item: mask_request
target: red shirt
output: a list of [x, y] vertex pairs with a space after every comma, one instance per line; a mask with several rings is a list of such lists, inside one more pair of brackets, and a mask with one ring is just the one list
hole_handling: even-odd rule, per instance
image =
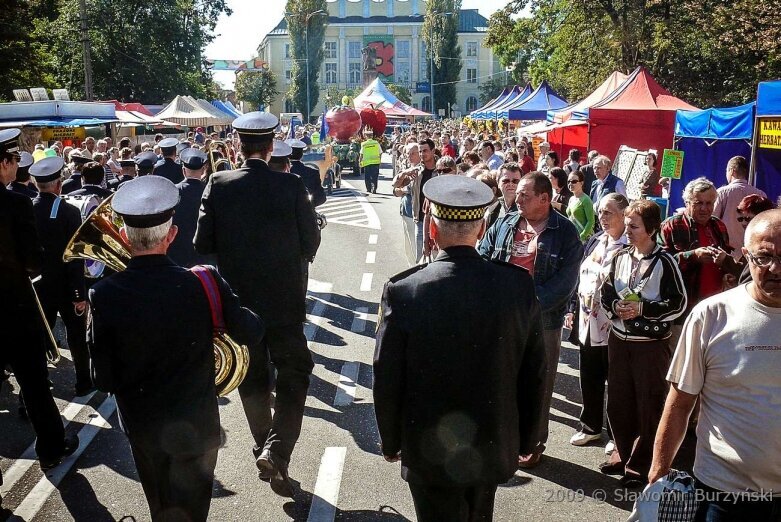
[[[721, 269], [714, 263], [701, 263], [699, 287], [697, 294], [697, 302], [721, 292], [723, 288], [723, 277]], [[698, 240], [699, 246], [719, 246], [718, 241], [714, 238], [710, 228], [706, 226], [698, 226]]]
[[449, 156], [453, 158], [456, 158], [456, 151], [454, 146], [451, 141], [449, 144], [442, 146], [442, 151], [443, 155]]
[[536, 169], [536, 166], [534, 162], [528, 155], [524, 155], [524, 157], [521, 163], [521, 169], [524, 174], [526, 174]]
[[534, 266], [536, 254], [536, 248], [537, 234], [519, 225], [514, 236], [509, 262], [515, 265], [520, 266], [528, 270], [530, 274], [534, 274]]

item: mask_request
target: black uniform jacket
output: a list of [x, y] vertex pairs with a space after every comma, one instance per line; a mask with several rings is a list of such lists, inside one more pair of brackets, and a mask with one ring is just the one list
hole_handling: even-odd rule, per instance
[[109, 189], [115, 192], [117, 190], [125, 183], [134, 179], [134, 176], [125, 175], [121, 175], [113, 180], [108, 182]]
[[113, 194], [109, 189], [106, 189], [98, 185], [84, 185], [81, 189], [74, 191], [69, 194], [74, 196], [79, 195], [92, 195], [97, 197], [102, 200]]
[[[115, 394], [123, 428], [133, 443], [146, 444], [170, 454], [195, 454], [217, 447], [220, 442], [212, 335], [212, 321], [208, 300], [198, 278], [163, 255], [150, 255], [131, 258], [126, 270], [112, 275], [96, 283], [89, 292], [92, 320], [88, 335], [88, 344], [93, 363], [94, 381], [99, 390]], [[263, 324], [255, 314], [240, 306], [239, 299], [216, 271], [212, 270], [219, 287], [227, 331], [240, 344], [258, 343], [263, 336]]]
[[320, 172], [316, 169], [309, 167], [299, 160], [293, 160], [291, 163], [290, 171], [301, 178], [311, 198], [312, 205], [316, 207], [324, 203], [327, 199], [320, 177]]
[[[33, 201], [33, 208], [38, 232], [44, 251], [43, 265], [40, 281], [36, 283], [36, 287], [44, 288], [49, 295], [67, 295], [71, 302], [77, 302], [86, 300], [84, 265], [83, 260], [76, 260], [65, 263], [62, 259], [66, 245], [82, 223], [81, 216], [79, 209], [51, 193], [40, 193]], [[56, 216], [52, 219], [53, 207], [58, 202], [59, 206], [56, 211]]]
[[175, 262], [184, 267], [190, 267], [200, 264], [215, 264], [213, 257], [199, 254], [195, 251], [193, 243], [197, 225], [202, 195], [206, 185], [198, 179], [187, 178], [177, 184], [181, 198], [175, 209], [172, 223], [178, 227], [178, 232], [168, 251], [168, 256]]
[[[9, 190], [1, 189], [0, 194], [0, 294], [4, 309], [0, 315], [0, 327], [4, 330], [14, 328], [23, 328], [34, 331], [40, 330], [42, 324], [34, 299], [29, 278], [37, 276], [42, 266], [43, 250], [40, 244], [36, 227], [31, 200], [27, 197]], [[3, 349], [12, 347], [0, 347], [0, 355]]]
[[68, 179], [63, 182], [61, 192], [62, 195], [68, 194], [82, 188], [82, 181], [80, 172], [74, 172]]
[[8, 189], [12, 191], [26, 196], [32, 199], [38, 195], [38, 192], [33, 186], [22, 183], [14, 181], [9, 184]]
[[515, 473], [519, 454], [529, 454], [537, 444], [540, 425], [548, 416], [542, 410], [546, 361], [543, 343], [541, 313], [531, 276], [524, 269], [504, 263], [485, 261], [472, 247], [452, 247], [444, 250], [435, 261], [424, 267], [415, 267], [391, 279], [385, 286], [382, 298], [374, 361], [374, 396], [376, 416], [384, 455], [392, 456], [401, 451], [403, 478], [409, 482], [445, 486], [504, 483]]
[[240, 170], [217, 172], [211, 176], [203, 195], [194, 243], [197, 252], [204, 254], [216, 254], [219, 270], [248, 307], [260, 315], [268, 327], [301, 324], [305, 319], [305, 303], [304, 296], [307, 282], [302, 272], [302, 262], [313, 258], [320, 243], [320, 233], [313, 208], [309, 202], [307, 192], [300, 178], [281, 172], [272, 171], [262, 159], [248, 159]]
[[154, 167], [153, 174], [162, 176], [176, 184], [182, 181], [184, 177], [181, 164], [170, 158], [163, 158], [156, 163]]

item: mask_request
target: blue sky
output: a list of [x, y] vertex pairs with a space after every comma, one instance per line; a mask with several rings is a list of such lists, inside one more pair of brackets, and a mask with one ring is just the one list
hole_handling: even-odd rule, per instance
[[[286, 0], [227, 0], [229, 7], [233, 10], [233, 14], [229, 17], [223, 15], [218, 22], [215, 32], [218, 36], [206, 49], [206, 57], [213, 59], [249, 59], [255, 56], [256, 50], [263, 36], [275, 26], [284, 15]], [[478, 9], [483, 16], [488, 17], [495, 11], [507, 4], [507, 0], [462, 0], [462, 8], [469, 9]], [[214, 75], [217, 81], [228, 87], [233, 83], [234, 73], [230, 71], [217, 71]]]

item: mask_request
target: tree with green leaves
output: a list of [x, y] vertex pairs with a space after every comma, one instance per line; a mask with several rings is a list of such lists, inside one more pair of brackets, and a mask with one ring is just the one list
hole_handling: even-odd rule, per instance
[[497, 97], [503, 90], [507, 84], [503, 77], [494, 77], [480, 84], [478, 88], [480, 93], [479, 97], [481, 105], [485, 104]]
[[[447, 116], [451, 104], [456, 103], [456, 88], [459, 81], [462, 67], [461, 47], [458, 43], [458, 31], [459, 15], [461, 8], [461, 0], [428, 0], [422, 30], [423, 38], [429, 53], [433, 53], [433, 59], [428, 59], [429, 69], [429, 78], [433, 78], [432, 85], [434, 103], [433, 112], [438, 115], [438, 109], [444, 109]], [[433, 61], [433, 74], [430, 72]]]
[[235, 85], [236, 99], [246, 102], [251, 105], [252, 110], [261, 110], [270, 105], [279, 93], [276, 86], [276, 78], [274, 74], [270, 69], [266, 68], [261, 71], [242, 71], [237, 74]]
[[319, 98], [319, 88], [318, 81], [320, 69], [324, 57], [323, 48], [327, 23], [327, 5], [326, 0], [287, 0], [285, 17], [291, 42], [291, 53], [293, 60], [291, 71], [292, 79], [291, 85], [287, 93], [288, 98], [292, 99], [294, 105], [309, 121], [311, 109], [316, 106]]
[[410, 90], [407, 86], [393, 83], [386, 84], [386, 86], [391, 93], [396, 96], [399, 100], [408, 105], [412, 105], [412, 94]]

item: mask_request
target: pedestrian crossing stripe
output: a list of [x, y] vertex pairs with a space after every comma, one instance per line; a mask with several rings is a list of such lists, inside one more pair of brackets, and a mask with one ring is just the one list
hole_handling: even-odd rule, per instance
[[341, 188], [334, 190], [325, 203], [317, 207], [317, 211], [326, 216], [329, 225], [336, 224], [381, 230], [381, 224], [375, 210], [362, 193], [343, 180]]

